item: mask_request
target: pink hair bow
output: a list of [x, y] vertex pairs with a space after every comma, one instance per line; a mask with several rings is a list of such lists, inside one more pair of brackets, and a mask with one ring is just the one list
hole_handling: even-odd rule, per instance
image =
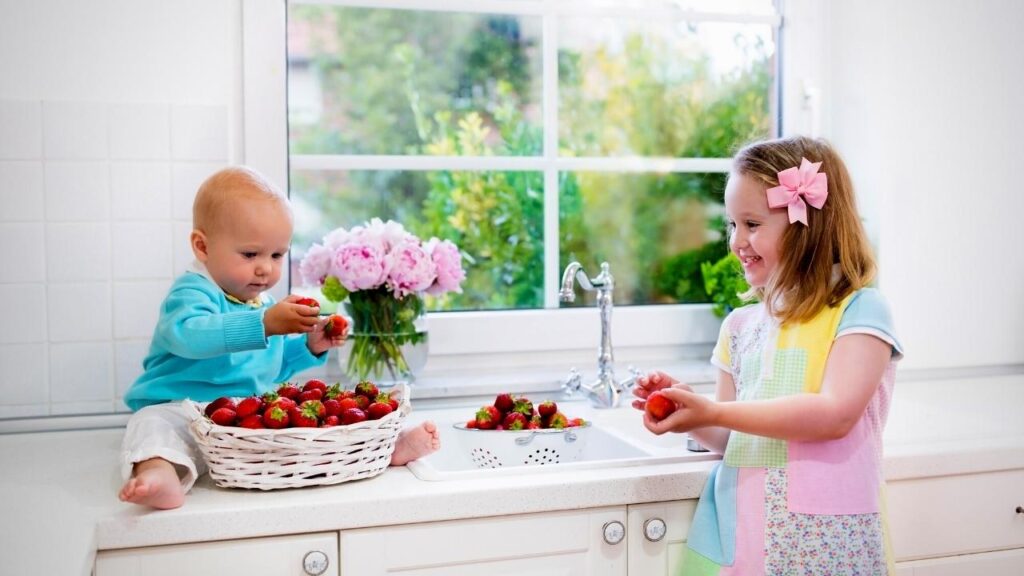
[[778, 173], [779, 186], [767, 189], [767, 197], [769, 206], [773, 208], [788, 206], [789, 223], [800, 222], [807, 226], [807, 203], [817, 209], [821, 209], [825, 202], [828, 195], [826, 174], [818, 172], [822, 162], [810, 163], [806, 158], [802, 158], [800, 166], [789, 168]]

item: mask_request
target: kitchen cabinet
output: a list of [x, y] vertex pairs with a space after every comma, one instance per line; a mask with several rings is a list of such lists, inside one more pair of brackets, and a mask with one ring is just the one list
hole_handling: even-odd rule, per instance
[[383, 575], [400, 572], [404, 576], [464, 576], [482, 574], [559, 574], [565, 576], [625, 576], [627, 572], [626, 507], [619, 506], [601, 508], [450, 521], [343, 531], [340, 536], [341, 576]]
[[185, 574], [192, 576], [221, 576], [225, 574], [245, 574], [249, 576], [338, 576], [338, 537], [336, 532], [162, 546], [97, 552], [94, 576], [178, 576]]
[[669, 502], [631, 505], [627, 507], [628, 575], [657, 576], [677, 574], [684, 554], [686, 540], [698, 500], [685, 500]]
[[1020, 576], [1024, 571], [1024, 470], [1003, 471], [925, 478], [890, 482], [887, 487], [890, 528], [899, 576], [952, 576], [982, 574], [989, 576]]

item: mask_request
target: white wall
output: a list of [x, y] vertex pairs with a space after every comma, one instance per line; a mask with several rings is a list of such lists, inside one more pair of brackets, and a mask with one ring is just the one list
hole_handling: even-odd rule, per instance
[[1024, 364], [1024, 198], [1019, 168], [1024, 162], [1024, 70], [1020, 58], [1024, 51], [1024, 3], [1013, 0], [844, 0], [831, 3], [828, 15], [830, 47], [828, 88], [830, 137], [847, 159], [860, 192], [867, 200], [865, 213], [877, 229], [880, 252], [880, 286], [889, 299], [907, 352], [906, 368]]
[[172, 279], [192, 259], [187, 242], [194, 191], [199, 182], [215, 169], [241, 159], [241, 91], [240, 8], [237, 0], [91, 0], [87, 2], [0, 0], [0, 347], [0, 417], [123, 411], [119, 398], [141, 370], [158, 307]]

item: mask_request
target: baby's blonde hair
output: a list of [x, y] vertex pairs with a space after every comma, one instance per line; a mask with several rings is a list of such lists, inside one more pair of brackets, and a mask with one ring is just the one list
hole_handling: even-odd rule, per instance
[[[733, 173], [755, 178], [768, 188], [778, 186], [778, 172], [800, 165], [802, 157], [811, 162], [822, 162], [820, 170], [827, 175], [828, 197], [821, 210], [807, 206], [807, 227], [799, 223], [789, 224], [781, 239], [779, 265], [765, 287], [753, 289], [744, 295], [749, 298], [755, 296], [765, 303], [769, 312], [785, 324], [809, 320], [825, 307], [834, 307], [850, 294], [868, 285], [874, 277], [876, 268], [872, 251], [857, 211], [852, 181], [844, 163], [830, 144], [824, 140], [804, 137], [794, 137], [753, 143], [740, 150], [734, 158]], [[832, 279], [833, 264], [838, 264], [838, 278]]]
[[213, 174], [204, 181], [197, 192], [193, 206], [193, 228], [208, 234], [216, 232], [224, 223], [231, 213], [232, 206], [239, 201], [269, 201], [278, 203], [291, 218], [291, 211], [287, 200], [281, 192], [259, 173], [247, 167], [240, 166], [224, 168]]

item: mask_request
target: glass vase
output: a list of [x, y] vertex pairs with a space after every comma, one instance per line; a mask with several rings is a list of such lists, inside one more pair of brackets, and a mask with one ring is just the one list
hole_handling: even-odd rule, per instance
[[380, 387], [389, 387], [401, 382], [411, 384], [426, 362], [428, 351], [428, 336], [424, 303], [421, 295], [413, 294], [397, 299], [385, 288], [351, 292], [344, 304], [344, 309], [351, 322], [349, 333], [339, 352], [339, 359], [343, 372], [350, 385], [366, 379], [372, 381]]

